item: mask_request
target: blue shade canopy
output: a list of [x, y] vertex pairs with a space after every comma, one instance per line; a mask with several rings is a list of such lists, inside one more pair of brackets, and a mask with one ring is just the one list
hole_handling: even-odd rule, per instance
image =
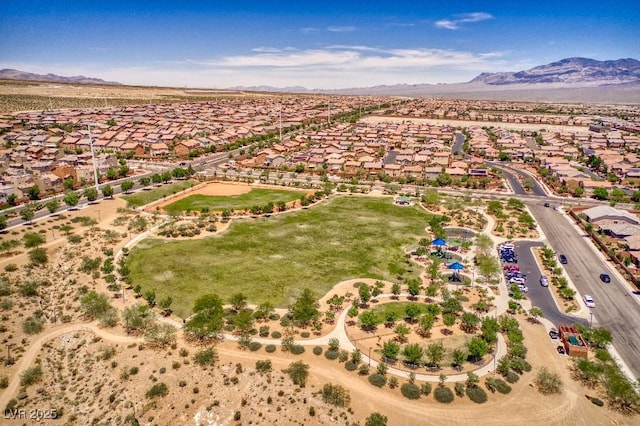
[[432, 245], [437, 246], [444, 246], [446, 245], [446, 241], [445, 240], [441, 238], [438, 238], [432, 241]]
[[464, 269], [464, 265], [458, 262], [455, 262], [449, 265], [449, 269], [457, 271], [460, 271]]

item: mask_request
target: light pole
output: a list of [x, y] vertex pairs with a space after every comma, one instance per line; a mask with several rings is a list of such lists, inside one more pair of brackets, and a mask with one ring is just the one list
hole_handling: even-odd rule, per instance
[[592, 327], [593, 313], [594, 312], [590, 311], [590, 319], [589, 326], [590, 330]]
[[368, 365], [370, 369], [371, 363], [371, 347], [369, 347], [368, 354]]

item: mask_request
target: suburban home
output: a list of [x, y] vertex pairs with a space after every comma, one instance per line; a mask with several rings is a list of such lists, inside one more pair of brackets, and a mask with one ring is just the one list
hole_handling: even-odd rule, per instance
[[196, 140], [191, 139], [189, 140], [181, 141], [175, 144], [174, 149], [174, 154], [180, 157], [184, 157], [188, 156], [191, 151], [198, 150], [202, 148], [202, 144]]
[[636, 225], [640, 225], [640, 218], [634, 214], [630, 213], [626, 211], [609, 206], [601, 205], [602, 206], [597, 206], [587, 209], [582, 212], [586, 217], [588, 222], [599, 224], [603, 222], [622, 223]]

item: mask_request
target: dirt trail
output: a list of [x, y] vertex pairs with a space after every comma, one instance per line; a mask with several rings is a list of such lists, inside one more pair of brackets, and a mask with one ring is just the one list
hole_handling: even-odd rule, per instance
[[141, 342], [142, 338], [139, 338], [114, 334], [98, 327], [97, 322], [88, 323], [70, 324], [50, 329], [44, 334], [39, 336], [29, 347], [12, 371], [12, 377], [8, 387], [4, 390], [0, 396], [0, 407], [4, 408], [19, 388], [20, 376], [25, 370], [31, 366], [45, 343], [53, 339], [68, 333], [80, 331], [88, 331], [105, 340], [125, 344]]

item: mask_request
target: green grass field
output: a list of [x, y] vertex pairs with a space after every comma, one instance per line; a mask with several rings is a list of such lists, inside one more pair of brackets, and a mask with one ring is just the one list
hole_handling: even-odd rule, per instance
[[198, 184], [194, 181], [187, 180], [183, 181], [179, 181], [146, 191], [139, 191], [133, 194], [122, 196], [127, 202], [129, 207], [133, 208], [140, 207], [163, 198], [174, 194]]
[[199, 211], [203, 208], [208, 208], [213, 211], [234, 210], [242, 210], [249, 209], [254, 206], [264, 206], [270, 202], [275, 203], [281, 201], [290, 202], [300, 198], [306, 192], [297, 191], [266, 189], [253, 188], [248, 193], [230, 196], [210, 196], [198, 194], [190, 195], [168, 205], [164, 209], [170, 214], [179, 214], [186, 211]]
[[398, 207], [388, 198], [342, 196], [334, 198], [308, 209], [265, 218], [236, 220], [226, 232], [217, 237], [180, 241], [149, 239], [142, 242], [133, 250], [128, 259], [134, 285], [140, 283], [144, 290], [155, 289], [158, 301], [167, 295], [174, 297], [173, 309], [180, 316], [188, 315], [196, 298], [207, 293], [216, 293], [225, 299], [236, 292], [244, 292], [253, 303], [269, 301], [276, 306], [287, 307], [303, 287], [310, 287], [320, 297], [341, 280], [356, 278], [393, 279], [408, 268], [402, 248], [416, 243], [423, 236], [430, 216], [418, 207]]

